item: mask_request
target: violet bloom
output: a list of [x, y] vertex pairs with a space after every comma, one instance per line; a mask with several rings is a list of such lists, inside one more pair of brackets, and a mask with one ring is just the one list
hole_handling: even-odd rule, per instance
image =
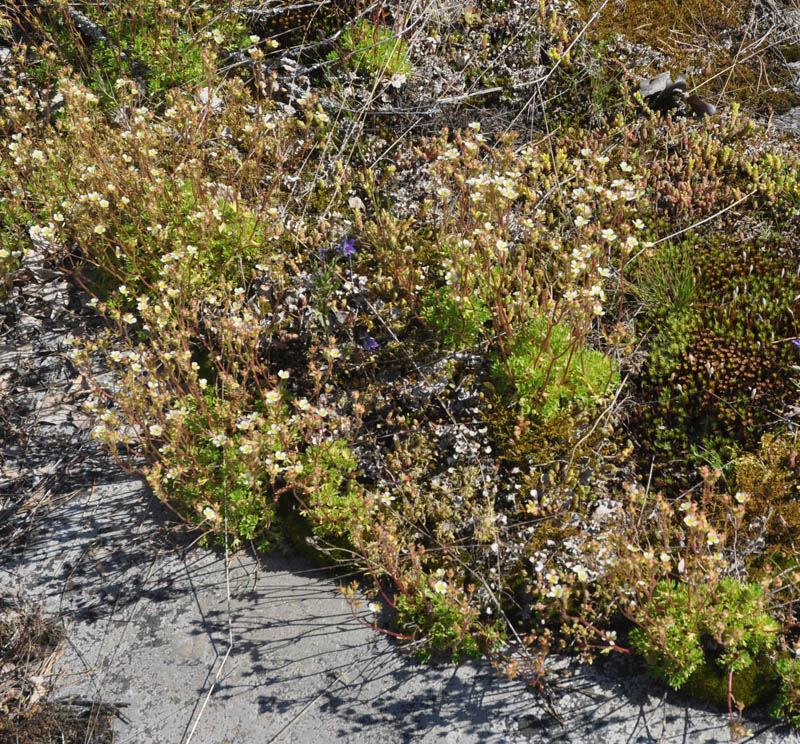
[[337, 248], [337, 252], [341, 255], [346, 256], [352, 256], [356, 254], [355, 243], [355, 238], [347, 238], [342, 241]]
[[791, 343], [795, 345], [796, 347], [800, 348], [800, 339], [798, 338], [796, 338], [791, 340]]
[[379, 347], [379, 343], [375, 339], [371, 337], [367, 337], [362, 344], [362, 348], [366, 351], [371, 351], [375, 350]]

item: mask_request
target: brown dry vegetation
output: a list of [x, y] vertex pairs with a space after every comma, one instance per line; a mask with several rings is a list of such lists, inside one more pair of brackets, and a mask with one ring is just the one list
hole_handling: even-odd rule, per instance
[[[34, 248], [86, 289], [107, 329], [97, 339], [74, 340], [70, 358], [93, 384], [83, 404], [97, 438], [128, 468], [141, 471], [158, 497], [211, 540], [266, 549], [292, 541], [333, 563], [354, 562], [364, 579], [342, 588], [363, 621], [402, 640], [421, 657], [489, 655], [504, 672], [547, 686], [543, 658], [564, 649], [588, 659], [612, 652], [641, 654], [657, 679], [729, 707], [770, 698], [776, 715], [798, 723], [796, 497], [798, 232], [800, 159], [796, 139], [769, 129], [769, 116], [797, 103], [791, 60], [799, 42], [797, 11], [763, 2], [605, 3], [426, 2], [322, 4], [312, 16], [287, 16], [275, 2], [260, 9], [142, 0], [128, 3], [7, 7], [2, 77], [0, 260], [8, 284], [23, 282], [22, 257]], [[639, 80], [665, 72], [687, 75], [661, 113], [639, 95]], [[714, 104], [714, 115], [698, 118], [691, 95]], [[100, 361], [115, 373], [113, 384], [92, 375]], [[356, 588], [373, 600], [365, 616]]]

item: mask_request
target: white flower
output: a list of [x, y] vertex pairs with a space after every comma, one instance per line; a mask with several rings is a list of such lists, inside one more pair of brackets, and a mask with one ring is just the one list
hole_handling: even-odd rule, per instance
[[554, 584], [550, 589], [548, 593], [548, 597], [559, 598], [564, 596], [565, 592], [564, 587], [559, 584]]
[[337, 359], [341, 357], [341, 353], [339, 349], [335, 347], [333, 347], [327, 351], [327, 354], [329, 358], [333, 359]]
[[245, 454], [251, 454], [254, 450], [252, 444], [246, 442], [239, 446], [239, 451]]
[[93, 232], [98, 235], [102, 235], [106, 232], [106, 228], [103, 224], [99, 224], [94, 227]]
[[601, 235], [603, 239], [609, 242], [613, 242], [618, 238], [614, 230], [609, 228], [601, 230]]
[[281, 379], [285, 379], [284, 380], [289, 378], [290, 374], [288, 371], [284, 370], [280, 370], [278, 373], [278, 377]]
[[208, 520], [212, 520], [216, 519], [216, 512], [209, 505], [203, 509], [202, 513], [204, 517]]
[[161, 436], [163, 433], [163, 428], [160, 424], [155, 424], [149, 428], [149, 431], [152, 436], [157, 437]]
[[740, 491], [736, 493], [734, 497], [737, 502], [741, 504], [742, 504], [747, 500], [748, 496], [748, 494]]
[[373, 602], [368, 605], [368, 609], [374, 614], [379, 614], [381, 610], [381, 605]]
[[498, 189], [500, 195], [510, 201], [515, 200], [519, 195], [517, 191], [512, 187], [507, 184], [505, 184]]
[[440, 594], [445, 594], [448, 588], [448, 584], [441, 579], [434, 583], [433, 587], [434, 591]]
[[383, 504], [389, 506], [395, 499], [395, 497], [391, 495], [389, 491], [383, 491], [379, 496], [379, 501]]
[[280, 393], [276, 390], [271, 390], [266, 394], [265, 399], [269, 404], [273, 404], [277, 403], [280, 399]]
[[210, 438], [213, 444], [218, 447], [223, 447], [227, 440], [227, 436], [223, 433], [219, 433]]
[[122, 316], [123, 322], [130, 325], [135, 324], [137, 321], [136, 317], [131, 313], [127, 313]]

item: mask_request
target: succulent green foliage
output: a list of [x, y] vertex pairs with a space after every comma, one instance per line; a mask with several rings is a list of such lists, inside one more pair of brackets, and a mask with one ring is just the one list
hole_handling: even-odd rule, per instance
[[[115, 81], [137, 72], [146, 83], [148, 92], [152, 95], [160, 95], [170, 89], [189, 83], [196, 83], [203, 79], [206, 68], [202, 48], [192, 39], [187, 31], [181, 29], [158, 27], [130, 31], [124, 24], [117, 34], [112, 35], [114, 47], [103, 46], [92, 52], [99, 69], [94, 89], [111, 97]], [[120, 48], [125, 50], [126, 57], [137, 62], [133, 65], [126, 63], [120, 55]]]
[[309, 483], [308, 513], [312, 515], [315, 533], [325, 538], [338, 538], [350, 536], [368, 528], [367, 521], [371, 510], [365, 501], [363, 493], [355, 481], [356, 461], [345, 441], [337, 440], [327, 444], [310, 446], [303, 454], [301, 461]]
[[[78, 21], [63, 9], [54, 8], [44, 17], [45, 27], [51, 34], [59, 55], [85, 74], [93, 90], [101, 99], [102, 105], [111, 108], [119, 104], [117, 80], [135, 79], [142, 93], [156, 99], [169, 90], [188, 84], [201, 84], [213, 76], [217, 56], [229, 49], [237, 49], [249, 46], [246, 26], [239, 17], [211, 4], [187, 7], [183, 2], [162, 2], [158, 0], [136, 0], [131, 3], [112, 2], [107, 4], [84, 6], [80, 9], [86, 20]], [[93, 25], [87, 34], [87, 22]]]
[[338, 40], [339, 49], [327, 55], [329, 60], [340, 61], [354, 72], [368, 75], [374, 78], [389, 77], [399, 74], [407, 74], [412, 70], [408, 58], [408, 47], [406, 42], [387, 28], [374, 24], [365, 18], [360, 18], [344, 28]]
[[779, 679], [779, 690], [774, 700], [770, 706], [770, 713], [775, 717], [784, 719], [796, 727], [800, 727], [800, 662], [795, 654], [794, 658], [782, 657], [776, 662], [775, 666]]
[[483, 338], [485, 327], [490, 318], [490, 313], [484, 302], [478, 297], [474, 297], [468, 302], [456, 302], [452, 291], [448, 286], [433, 291], [425, 298], [421, 311], [421, 317], [441, 338], [444, 343], [452, 348], [462, 349], [471, 348]]
[[0, 162], [0, 192], [8, 195], [0, 200], [0, 298], [4, 293], [6, 283], [10, 274], [19, 267], [23, 256], [28, 244], [28, 235], [26, 235], [26, 226], [33, 220], [24, 206], [24, 201], [18, 191], [15, 196], [13, 180], [6, 180], [6, 167]]
[[464, 602], [436, 591], [427, 580], [421, 591], [399, 595], [396, 604], [398, 626], [417, 637], [426, 639], [425, 645], [417, 653], [417, 657], [426, 664], [437, 656], [449, 654], [453, 664], [470, 658], [480, 658], [495, 643], [503, 639], [499, 623], [490, 623], [488, 627], [482, 627], [475, 612]]
[[[529, 417], [540, 416], [547, 421], [560, 412], [578, 413], [596, 406], [609, 391], [613, 391], [619, 380], [613, 359], [596, 350], [586, 349], [574, 343], [569, 327], [561, 324], [550, 325], [544, 318], [532, 320], [511, 346], [507, 362], [513, 374], [515, 394], [522, 412]], [[508, 388], [509, 380], [503, 360], [496, 358], [492, 366], [492, 373], [501, 391]]]
[[645, 658], [651, 674], [676, 689], [682, 688], [697, 670], [707, 663], [714, 663], [720, 671], [738, 674], [751, 667], [761, 653], [770, 651], [774, 647], [780, 626], [765, 610], [763, 588], [757, 584], [743, 584], [726, 577], [714, 585], [702, 584], [691, 586], [671, 580], [663, 580], [655, 587], [649, 609], [650, 622], [647, 628], [636, 628], [631, 633], [631, 646]]

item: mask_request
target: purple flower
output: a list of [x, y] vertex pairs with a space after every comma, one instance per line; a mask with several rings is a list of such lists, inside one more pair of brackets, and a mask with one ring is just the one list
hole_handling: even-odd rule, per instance
[[796, 338], [791, 340], [791, 344], [792, 342], [795, 346], [800, 348], [800, 339]]
[[372, 351], [379, 348], [379, 343], [375, 339], [371, 337], [367, 337], [362, 344], [362, 348], [366, 351]]
[[348, 238], [343, 240], [336, 249], [339, 254], [345, 256], [352, 256], [356, 254], [355, 243], [355, 238]]

